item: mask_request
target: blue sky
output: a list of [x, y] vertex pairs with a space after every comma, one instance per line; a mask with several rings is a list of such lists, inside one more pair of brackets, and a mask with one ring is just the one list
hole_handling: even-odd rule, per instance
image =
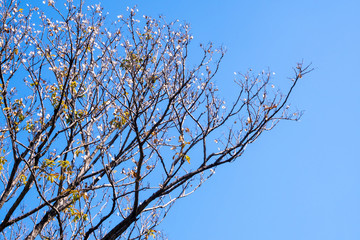
[[[288, 1], [268, 0], [237, 1], [233, 0], [184, 1], [146, 0], [133, 1], [103, 0], [102, 5], [112, 15], [124, 14], [126, 7], [137, 5], [140, 13], [153, 16], [164, 15], [170, 21], [177, 19], [190, 23], [194, 37], [193, 46], [195, 50], [199, 43], [213, 42], [215, 46], [226, 46], [227, 52], [216, 80], [224, 96], [232, 95], [234, 72], [245, 72], [249, 67], [259, 72], [270, 68], [275, 74], [276, 86], [286, 86], [287, 77], [292, 77], [292, 68], [303, 59], [306, 64], [312, 62], [315, 70], [301, 81], [291, 98], [292, 107], [306, 111], [300, 122], [282, 122], [274, 130], [265, 133], [253, 144], [248, 147], [244, 155], [235, 162], [219, 168], [214, 176], [192, 195], [177, 202], [165, 220], [157, 229], [164, 231], [170, 240], [207, 240], [230, 239], [253, 240], [273, 239], [280, 240], [360, 240], [360, 160], [359, 156], [360, 116], [360, 84], [358, 71], [360, 64], [360, 0], [331, 1], [317, 0]], [[99, 0], [89, 0], [90, 4]]]
[[200, 42], [212, 41], [216, 45], [225, 45], [228, 50], [216, 81], [226, 95], [230, 95], [232, 90], [231, 85], [234, 71], [244, 72], [249, 68], [259, 71], [269, 68], [276, 73], [275, 79], [280, 86], [292, 73], [291, 69], [299, 61], [312, 62], [315, 70], [304, 79], [297, 88], [291, 100], [293, 106], [306, 111], [300, 122], [282, 122], [273, 131], [265, 133], [260, 139], [249, 147], [244, 155], [234, 163], [218, 169], [214, 177], [194, 194], [178, 202], [160, 227], [171, 240], [220, 239], [235, 239], [254, 240], [258, 239], [295, 240], [342, 239], [351, 240], [360, 239], [360, 162], [359, 154], [360, 84], [358, 71], [360, 63], [360, 1], [345, 0], [341, 1], [309, 0], [296, 1], [264, 0], [242, 1], [228, 0], [188, 1], [149, 0], [133, 1], [114, 1], [103, 1], [103, 5], [110, 14], [123, 13], [126, 6], [137, 5], [141, 14], [156, 16], [160, 14], [165, 15], [169, 21], [177, 19], [183, 20], [191, 24], [194, 37], [194, 46]]

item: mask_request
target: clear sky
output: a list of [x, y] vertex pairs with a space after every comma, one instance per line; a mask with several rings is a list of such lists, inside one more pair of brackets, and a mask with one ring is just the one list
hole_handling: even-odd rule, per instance
[[292, 74], [291, 68], [303, 58], [305, 63], [312, 62], [315, 69], [298, 86], [291, 100], [293, 106], [306, 111], [300, 122], [283, 122], [275, 129], [262, 135], [259, 140], [247, 148], [246, 153], [236, 162], [217, 169], [216, 175], [190, 197], [178, 201], [159, 229], [163, 229], [170, 240], [227, 239], [261, 240], [265, 239], [290, 240], [356, 240], [360, 239], [360, 159], [359, 154], [360, 83], [358, 74], [360, 63], [360, 1], [310, 0], [293, 1], [289, 0], [256, 0], [246, 1], [224, 0], [190, 1], [148, 0], [130, 1], [106, 0], [101, 3], [110, 14], [123, 14], [126, 6], [137, 5], [140, 13], [154, 16], [165, 15], [169, 21], [177, 19], [191, 23], [195, 46], [200, 42], [226, 46], [228, 51], [216, 80], [226, 96], [232, 94], [231, 83], [234, 71], [245, 71], [249, 68], [259, 71], [269, 68], [276, 73], [275, 78], [279, 84]]
[[163, 229], [170, 240], [225, 239], [235, 239], [254, 240], [260, 239], [293, 240], [340, 240], [360, 240], [360, 159], [359, 154], [360, 82], [358, 73], [360, 64], [360, 1], [304, 0], [300, 1], [260, 0], [245, 1], [223, 0], [191, 1], [187, 0], [177, 1], [162, 0], [120, 1], [103, 1], [103, 5], [110, 14], [124, 13], [124, 7], [137, 4], [140, 13], [155, 16], [161, 14], [166, 16], [169, 21], [177, 19], [183, 20], [191, 24], [195, 43], [212, 41], [216, 45], [225, 45], [228, 50], [217, 79], [218, 84], [226, 94], [231, 94], [231, 83], [234, 71], [245, 71], [249, 68], [259, 71], [270, 68], [279, 84], [292, 74], [291, 68], [299, 61], [312, 62], [315, 70], [300, 83], [291, 100], [293, 106], [306, 111], [300, 122], [283, 122], [274, 130], [266, 133], [256, 142], [247, 148], [246, 153], [234, 163], [218, 169], [214, 177], [190, 197], [180, 200], [174, 207], [159, 229]]

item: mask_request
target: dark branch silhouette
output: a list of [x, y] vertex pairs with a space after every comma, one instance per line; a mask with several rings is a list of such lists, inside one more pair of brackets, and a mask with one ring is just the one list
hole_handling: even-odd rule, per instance
[[257, 75], [251, 71], [238, 76], [234, 84], [234, 102], [226, 105], [213, 81], [225, 53], [223, 49], [216, 49], [210, 44], [201, 46], [202, 55], [197, 64], [188, 61], [189, 45], [192, 39], [188, 25], [175, 22], [168, 23], [162, 18], [138, 17], [135, 9], [129, 9], [127, 17], [120, 16], [112, 23], [106, 18], [100, 5], [88, 6], [70, 1], [63, 6], [58, 6], [50, 0], [40, 8], [46, 8], [46, 14], [38, 7], [19, 5], [18, 0], [0, 0], [0, 112], [0, 231], [2, 239], [107, 239], [145, 239], [162, 236], [155, 228], [178, 199], [188, 196], [212, 176], [218, 166], [238, 159], [249, 144], [253, 142], [265, 131], [270, 130], [281, 120], [298, 120], [301, 114], [289, 112], [289, 97], [299, 80], [312, 69], [300, 63], [294, 69], [294, 77], [289, 81], [289, 89], [282, 94], [271, 85], [271, 74], [264, 72]]

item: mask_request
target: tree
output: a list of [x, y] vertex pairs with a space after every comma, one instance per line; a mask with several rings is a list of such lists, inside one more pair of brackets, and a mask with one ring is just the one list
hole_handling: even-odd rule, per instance
[[1, 109], [0, 126], [0, 201], [1, 217], [0, 230], [3, 239], [109, 239], [123, 238], [132, 239], [144, 239], [160, 237], [155, 228], [166, 215], [172, 205], [180, 198], [186, 197], [203, 184], [213, 174], [216, 167], [233, 161], [241, 156], [247, 145], [255, 141], [263, 132], [271, 129], [281, 120], [298, 120], [301, 114], [289, 112], [288, 99], [300, 78], [311, 70], [309, 66], [297, 65], [288, 91], [282, 95], [271, 83], [271, 74], [263, 72], [257, 75], [250, 72], [240, 75], [236, 82], [238, 89], [234, 102], [229, 106], [219, 97], [213, 80], [224, 54], [224, 49], [216, 49], [210, 44], [201, 46], [203, 55], [197, 65], [189, 68], [188, 53], [191, 38], [188, 25], [175, 22], [168, 23], [162, 18], [143, 17], [141, 23], [136, 17], [136, 9], [129, 9], [128, 17], [119, 16], [115, 22], [109, 23], [100, 5], [86, 7], [82, 1], [74, 3], [70, 0], [63, 6], [58, 6], [51, 0], [43, 7], [50, 17], [37, 6], [23, 6], [16, 0], [0, 0], [1, 17], [0, 38], [0, 105]]

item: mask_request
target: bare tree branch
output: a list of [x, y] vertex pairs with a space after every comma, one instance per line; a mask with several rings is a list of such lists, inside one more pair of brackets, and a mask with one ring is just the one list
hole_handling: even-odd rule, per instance
[[236, 160], [242, 155], [248, 144], [253, 143], [264, 131], [271, 130], [280, 120], [298, 120], [302, 113], [289, 111], [289, 98], [301, 78], [312, 70], [310, 66], [299, 63], [294, 69], [294, 76], [289, 81], [288, 91], [281, 93], [273, 87], [271, 74], [264, 72], [257, 75], [250, 71], [235, 78], [234, 88], [238, 89], [231, 105], [218, 96], [218, 87], [213, 83], [226, 50], [213, 48], [212, 44], [201, 45], [202, 55], [197, 64], [189, 61], [189, 45], [192, 39], [188, 25], [144, 16], [139, 21], [136, 9], [129, 9], [127, 17], [120, 16], [112, 24], [104, 15], [100, 5], [85, 6], [83, 1], [66, 1], [65, 7], [56, 5], [55, 1], [49, 0], [42, 8], [22, 5], [16, 0], [0, 0], [0, 187], [1, 231], [3, 239], [120, 239], [146, 239], [163, 235], [156, 229], [176, 201], [191, 194], [215, 173], [216, 167]]

